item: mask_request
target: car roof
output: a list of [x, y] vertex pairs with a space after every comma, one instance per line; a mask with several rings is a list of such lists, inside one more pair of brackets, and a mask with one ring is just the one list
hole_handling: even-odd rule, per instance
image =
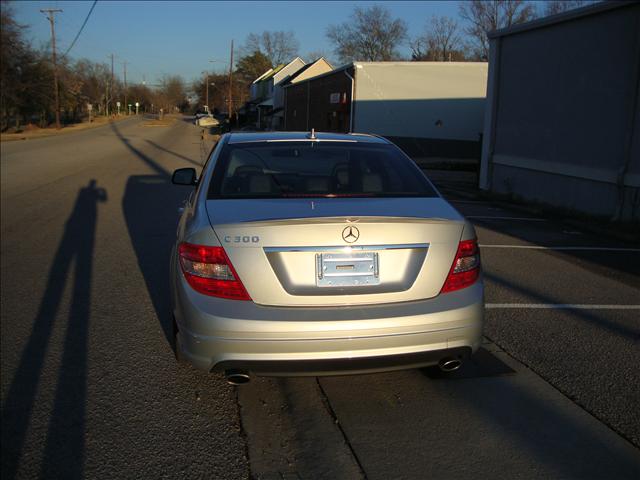
[[372, 135], [355, 133], [346, 134], [329, 132], [314, 132], [315, 138], [311, 138], [311, 132], [248, 132], [244, 133], [234, 132], [229, 134], [228, 144], [261, 142], [274, 141], [318, 141], [355, 142], [385, 144], [391, 143], [384, 138]]

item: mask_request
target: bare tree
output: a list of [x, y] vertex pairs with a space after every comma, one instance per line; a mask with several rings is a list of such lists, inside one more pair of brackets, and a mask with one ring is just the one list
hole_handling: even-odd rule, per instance
[[162, 79], [162, 86], [156, 93], [156, 101], [159, 105], [159, 107], [164, 109], [166, 113], [171, 113], [177, 110], [182, 111], [188, 106], [187, 93], [184, 81], [179, 75], [165, 75]]
[[396, 59], [400, 56], [396, 49], [407, 38], [407, 25], [402, 19], [393, 19], [389, 11], [381, 6], [375, 5], [368, 8], [355, 7], [350, 20], [341, 24], [328, 26], [326, 35], [333, 44], [335, 53], [344, 62], [361, 60], [366, 61], [384, 61]]
[[459, 2], [459, 14], [467, 23], [465, 31], [471, 39], [471, 47], [477, 59], [488, 60], [489, 51], [488, 32], [534, 19], [536, 15], [534, 6], [530, 3], [523, 0], [472, 0]]
[[251, 33], [247, 37], [243, 48], [244, 56], [252, 55], [256, 52], [259, 52], [266, 56], [270, 63], [274, 66], [291, 61], [298, 53], [299, 47], [299, 43], [293, 31], [265, 31], [260, 34]]
[[268, 58], [262, 53], [258, 51], [254, 51], [254, 53], [242, 57], [236, 64], [235, 79], [242, 81], [246, 84], [249, 84], [268, 70], [273, 67]]
[[432, 16], [430, 22], [426, 25], [424, 33], [410, 43], [412, 50], [412, 59], [417, 60], [441, 61], [464, 60], [464, 54], [462, 51], [462, 41], [459, 31], [457, 21], [449, 17], [443, 16], [442, 17]]
[[107, 85], [110, 81], [110, 71], [108, 65], [101, 63], [96, 63], [86, 59], [81, 59], [76, 62], [74, 69], [75, 76], [80, 77], [82, 84], [81, 91], [83, 96], [88, 103], [100, 105], [106, 100], [104, 97]]
[[427, 44], [424, 38], [424, 36], [420, 35], [410, 40], [409, 43], [412, 52], [411, 56], [411, 60], [416, 61], [421, 61], [427, 59]]
[[320, 58], [324, 58], [328, 62], [333, 65], [337, 65], [330, 59], [331, 55], [324, 50], [320, 49], [319, 50], [315, 50], [307, 52], [304, 57], [305, 61], [312, 62]]
[[547, 16], [561, 13], [565, 11], [580, 7], [586, 4], [583, 0], [548, 0], [545, 4], [544, 15]]

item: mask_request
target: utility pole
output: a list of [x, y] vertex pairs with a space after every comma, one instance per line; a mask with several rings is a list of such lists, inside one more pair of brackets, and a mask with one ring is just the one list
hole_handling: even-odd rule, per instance
[[[209, 75], [208, 70], [204, 72], [206, 75], [206, 92], [205, 111], [210, 114], [209, 101]], [[208, 60], [209, 63], [213, 63], [216, 61], [214, 60]]]
[[125, 108], [127, 108], [128, 110], [127, 95], [127, 64], [130, 62], [125, 61], [123, 62], [122, 62], [124, 69], [124, 102]]
[[229, 73], [229, 101], [228, 105], [229, 115], [229, 126], [231, 126], [231, 122], [233, 109], [232, 92], [232, 85], [233, 63], [233, 38], [231, 42], [231, 47]]
[[56, 54], [55, 31], [54, 25], [55, 19], [54, 14], [60, 13], [64, 10], [58, 9], [41, 9], [40, 13], [46, 13], [51, 27], [52, 49], [52, 58], [54, 78], [54, 86], [55, 108], [56, 129], [61, 129], [60, 120], [60, 107], [59, 102], [58, 79], [57, 63]]
[[209, 71], [205, 72], [206, 76], [206, 96], [205, 107], [206, 113], [209, 113], [209, 76], [208, 72]]
[[113, 53], [107, 56], [111, 58], [111, 79], [109, 89], [109, 97], [108, 101], [109, 103], [112, 101], [113, 97], [114, 74], [114, 55]]

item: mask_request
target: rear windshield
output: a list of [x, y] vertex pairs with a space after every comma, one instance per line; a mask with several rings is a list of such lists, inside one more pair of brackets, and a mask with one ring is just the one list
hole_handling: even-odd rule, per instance
[[417, 166], [394, 146], [386, 144], [371, 144], [344, 142], [257, 142], [259, 143], [226, 144], [216, 164], [209, 190], [208, 199], [232, 198], [355, 197], [436, 197], [437, 193]]

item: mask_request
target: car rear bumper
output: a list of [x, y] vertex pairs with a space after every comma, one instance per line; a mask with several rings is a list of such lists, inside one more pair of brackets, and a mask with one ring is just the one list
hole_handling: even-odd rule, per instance
[[338, 358], [286, 361], [270, 360], [229, 360], [218, 363], [215, 367], [215, 371], [245, 371], [260, 375], [271, 376], [306, 376], [369, 373], [423, 367], [436, 364], [445, 359], [456, 359], [462, 361], [470, 357], [473, 352], [471, 347], [459, 347], [450, 349], [370, 357]]
[[177, 349], [197, 368], [208, 371], [239, 369], [265, 375], [318, 375], [383, 371], [434, 365], [444, 358], [465, 358], [477, 349], [481, 343], [484, 306], [482, 282], [478, 282], [463, 290], [442, 295], [428, 300], [393, 304], [332, 308], [301, 308], [265, 307], [249, 302], [216, 299], [197, 294], [179, 277], [174, 294], [174, 313], [179, 330]]

